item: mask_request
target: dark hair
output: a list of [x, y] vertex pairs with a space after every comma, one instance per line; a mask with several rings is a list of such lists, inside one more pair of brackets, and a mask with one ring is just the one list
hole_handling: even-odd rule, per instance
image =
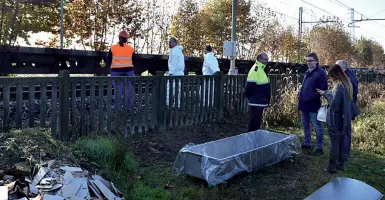
[[347, 76], [340, 65], [336, 64], [332, 64], [328, 72], [328, 76], [334, 79], [339, 81], [344, 85], [348, 92], [349, 97], [352, 99], [353, 94], [353, 90], [352, 85], [349, 78]]
[[209, 45], [207, 45], [205, 49], [206, 50], [209, 52], [212, 52], [212, 47]]
[[178, 42], [176, 38], [172, 37], [171, 36], [170, 41], [172, 41], [176, 44], [178, 44]]
[[315, 59], [318, 65], [319, 61], [317, 54], [313, 52], [312, 52], [308, 54], [307, 57], [311, 57]]

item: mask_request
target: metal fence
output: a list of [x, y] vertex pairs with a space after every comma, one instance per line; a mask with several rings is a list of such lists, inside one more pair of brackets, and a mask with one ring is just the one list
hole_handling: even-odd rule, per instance
[[[151, 131], [162, 131], [172, 128], [199, 124], [206, 121], [212, 121], [222, 117], [225, 112], [237, 112], [244, 113], [248, 112], [247, 100], [244, 96], [244, 87], [246, 83], [246, 75], [190, 76], [164, 76], [160, 73], [155, 76], [137, 77], [70, 77], [67, 71], [62, 71], [58, 77], [48, 77], [12, 78], [0, 77], [0, 126], [3, 132], [13, 128], [18, 129], [28, 127], [50, 127], [51, 135], [61, 140], [75, 140], [80, 137], [88, 134], [107, 135], [113, 133], [122, 133], [126, 136]], [[272, 98], [272, 104], [279, 98], [280, 92], [286, 89], [292, 89], [302, 82], [303, 75], [288, 74], [270, 75]], [[385, 76], [381, 74], [357, 74], [361, 82], [369, 82], [385, 83]], [[113, 82], [122, 84], [123, 88], [113, 86]], [[132, 107], [129, 107], [128, 101], [132, 102]], [[122, 94], [120, 99], [118, 94]]]

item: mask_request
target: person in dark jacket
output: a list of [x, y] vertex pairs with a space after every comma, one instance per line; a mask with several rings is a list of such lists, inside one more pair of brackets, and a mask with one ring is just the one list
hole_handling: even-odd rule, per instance
[[268, 107], [270, 102], [270, 97], [271, 93], [270, 88], [270, 83], [266, 70], [267, 72], [268, 57], [266, 53], [263, 52], [258, 54], [256, 62], [250, 70], [248, 74], [245, 92], [245, 97], [249, 100], [250, 114], [250, 118], [248, 131], [251, 132], [260, 129], [262, 121], [263, 112], [264, 108]]
[[[358, 90], [358, 86], [359, 82], [357, 78], [355, 73], [351, 70], [349, 68], [349, 64], [344, 60], [339, 60], [335, 63], [338, 64], [340, 66], [350, 80], [351, 83], [353, 88], [353, 102], [352, 106], [353, 106], [352, 120], [354, 120], [355, 117], [359, 115], [359, 107], [357, 102]], [[345, 137], [345, 152], [346, 154], [345, 161], [346, 163], [350, 155], [351, 145], [351, 126], [349, 127], [347, 127]]]
[[344, 171], [345, 155], [345, 137], [347, 130], [351, 126], [352, 112], [351, 108], [353, 100], [353, 88], [351, 83], [348, 77], [339, 65], [335, 64], [330, 69], [328, 74], [331, 79], [333, 83], [333, 88], [327, 91], [317, 90], [319, 94], [323, 96], [328, 102], [327, 111], [326, 122], [330, 139], [331, 146], [330, 147], [330, 157], [328, 167], [323, 170], [326, 172], [335, 173], [339, 170]]
[[302, 146], [303, 150], [311, 149], [311, 140], [312, 134], [311, 130], [310, 123], [311, 122], [315, 129], [316, 133], [316, 147], [313, 153], [314, 155], [318, 155], [323, 154], [324, 138], [324, 130], [320, 121], [317, 120], [317, 115], [318, 111], [321, 106], [321, 96], [318, 94], [316, 89], [326, 90], [328, 89], [326, 72], [319, 67], [319, 61], [318, 57], [315, 53], [311, 53], [307, 55], [307, 64], [309, 68], [305, 73], [303, 83], [298, 95], [299, 102], [298, 103], [298, 108], [301, 112], [301, 115], [305, 138], [304, 143]]

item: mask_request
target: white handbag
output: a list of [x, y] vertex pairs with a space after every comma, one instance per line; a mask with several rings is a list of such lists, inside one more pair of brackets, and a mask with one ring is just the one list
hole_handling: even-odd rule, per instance
[[327, 108], [326, 104], [325, 106], [324, 104], [323, 107], [322, 105], [318, 111], [317, 116], [317, 120], [322, 122], [326, 122]]

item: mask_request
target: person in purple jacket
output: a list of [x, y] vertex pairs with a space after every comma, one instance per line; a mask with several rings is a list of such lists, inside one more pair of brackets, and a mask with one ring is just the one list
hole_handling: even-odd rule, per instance
[[324, 130], [320, 121], [317, 120], [317, 115], [318, 111], [321, 106], [321, 95], [317, 91], [317, 89], [326, 90], [328, 89], [327, 77], [326, 73], [323, 69], [319, 67], [319, 61], [318, 56], [314, 53], [308, 54], [306, 59], [309, 69], [306, 71], [302, 86], [299, 92], [298, 97], [299, 101], [298, 105], [298, 109], [301, 111], [301, 115], [305, 138], [301, 149], [307, 150], [311, 149], [312, 145], [312, 133], [310, 123], [311, 122], [316, 132], [316, 147], [312, 155], [319, 155], [323, 154], [324, 138]]

